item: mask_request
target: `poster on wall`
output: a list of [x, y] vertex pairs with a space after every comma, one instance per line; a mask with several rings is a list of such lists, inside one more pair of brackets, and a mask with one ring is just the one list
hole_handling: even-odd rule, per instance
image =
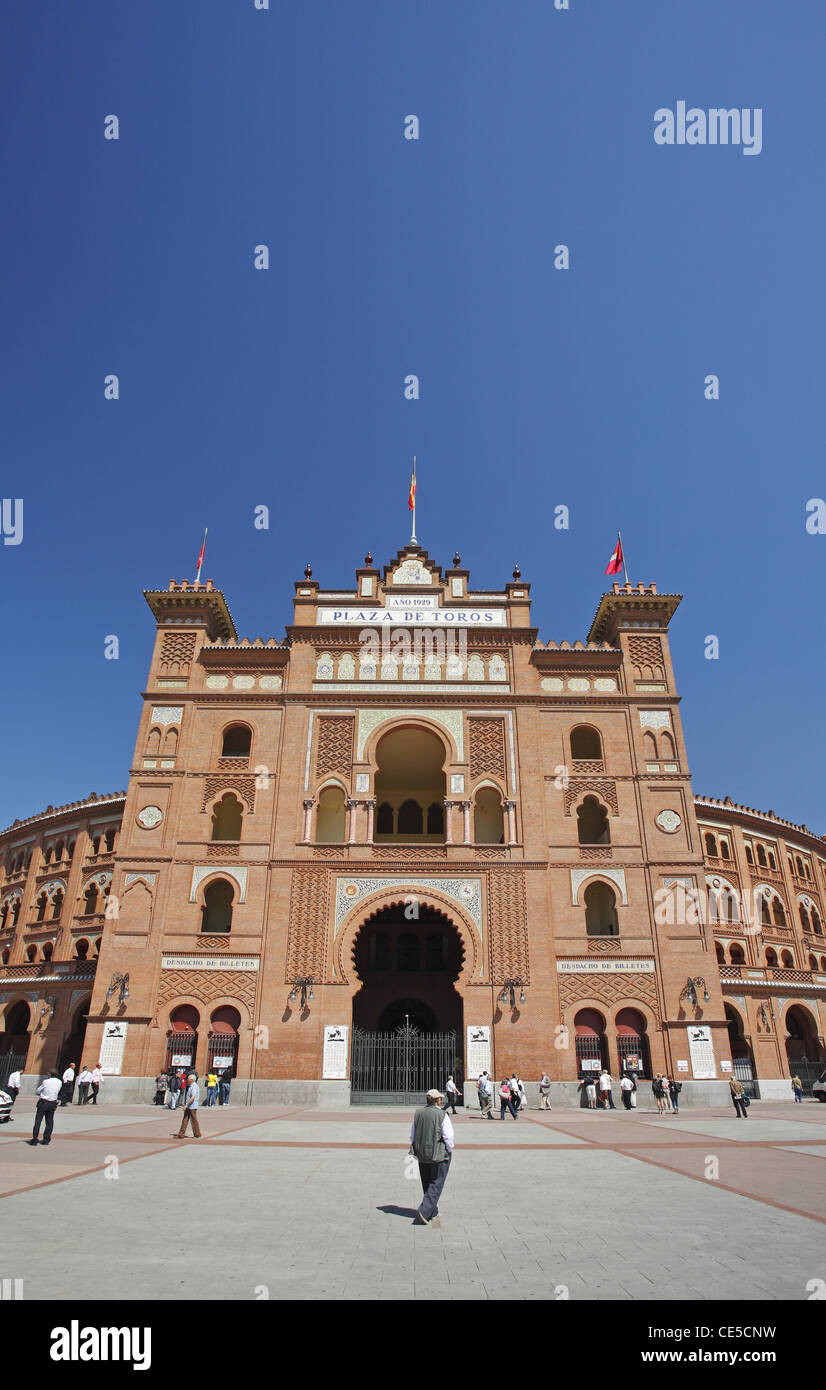
[[105, 1075], [120, 1075], [122, 1067], [128, 1023], [109, 1021], [104, 1024], [103, 1034], [99, 1057], [101, 1072]]
[[597, 1059], [586, 1059], [580, 1059], [579, 1066], [581, 1072], [590, 1072], [599, 1073], [602, 1069], [602, 1063]]
[[490, 1074], [491, 1066], [490, 1025], [485, 1025], [467, 1026], [467, 1055], [466, 1078], [470, 1080], [478, 1079], [482, 1072], [486, 1071]]
[[326, 1025], [324, 1031], [323, 1060], [322, 1075], [324, 1079], [338, 1079], [343, 1080], [347, 1078], [348, 1049], [348, 1027], [344, 1025]]
[[687, 1030], [692, 1072], [694, 1079], [716, 1079], [717, 1071], [710, 1026], [691, 1026]]

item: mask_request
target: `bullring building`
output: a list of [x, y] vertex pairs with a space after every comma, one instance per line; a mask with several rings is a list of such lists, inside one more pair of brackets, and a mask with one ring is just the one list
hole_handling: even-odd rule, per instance
[[412, 543], [380, 569], [369, 554], [350, 588], [322, 589], [309, 570], [295, 586], [293, 617], [283, 639], [240, 639], [223, 593], [208, 580], [145, 593], [157, 629], [126, 793], [88, 798], [14, 823], [0, 838], [0, 1080], [18, 1066], [29, 1091], [51, 1066], [102, 1060], [109, 1098], [144, 1098], [160, 1068], [233, 1066], [235, 1099], [338, 1105], [413, 1098], [454, 1072], [471, 1096], [481, 1068], [499, 1077], [514, 1068], [531, 1083], [546, 1068], [557, 1103], [579, 1104], [578, 1080], [602, 1066], [646, 1078], [663, 1070], [683, 1081], [683, 1103], [725, 1100], [729, 1076], [739, 1075], [758, 1098], [786, 1097], [792, 1073], [810, 1085], [824, 1067], [826, 842], [811, 831], [765, 812], [693, 795], [667, 633], [680, 598], [619, 582], [601, 597], [586, 641], [542, 641], [532, 624], [530, 587], [517, 570], [502, 590], [475, 591], [458, 555], [445, 570]]

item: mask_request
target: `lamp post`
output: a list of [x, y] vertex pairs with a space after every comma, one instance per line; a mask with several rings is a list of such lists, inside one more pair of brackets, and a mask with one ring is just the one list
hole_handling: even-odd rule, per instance
[[118, 1006], [124, 1005], [129, 996], [129, 972], [125, 973], [116, 973], [112, 975], [106, 995], [107, 1001], [118, 989]]
[[516, 1008], [516, 1000], [515, 993], [516, 989], [520, 989], [519, 1002], [521, 1005], [525, 1005], [524, 981], [519, 977], [511, 979], [504, 980], [501, 992], [499, 996], [499, 1002], [505, 1004], [509, 1002], [511, 1008]]
[[294, 979], [290, 999], [291, 1004], [295, 1002], [299, 989], [301, 995], [300, 1002], [302, 1010], [308, 1001], [314, 1003], [313, 987], [313, 981], [311, 977], [301, 977]]

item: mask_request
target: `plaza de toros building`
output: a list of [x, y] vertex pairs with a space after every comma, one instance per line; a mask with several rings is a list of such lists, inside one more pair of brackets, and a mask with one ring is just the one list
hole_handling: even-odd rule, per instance
[[309, 569], [295, 587], [293, 619], [284, 639], [239, 639], [225, 597], [212, 583], [175, 583], [146, 595], [157, 629], [127, 792], [86, 800], [16, 822], [0, 839], [0, 1080], [18, 1065], [29, 1090], [50, 1066], [103, 1060], [108, 1098], [145, 1099], [160, 1068], [233, 1066], [235, 1099], [345, 1105], [358, 1101], [409, 1100], [454, 1072], [472, 1097], [480, 1068], [500, 1077], [514, 1068], [531, 1084], [547, 1068], [556, 1103], [579, 1104], [578, 1078], [601, 1065], [647, 1077], [664, 1070], [683, 1081], [683, 1103], [725, 1100], [732, 1068], [762, 1098], [788, 1097], [790, 1075], [799, 1072], [808, 1086], [823, 1068], [826, 1015], [826, 841], [773, 815], [693, 795], [667, 635], [680, 597], [618, 582], [601, 598], [586, 641], [541, 642], [531, 622], [530, 586], [518, 573], [500, 591], [474, 591], [458, 554], [445, 571], [412, 542], [380, 569], [368, 554], [350, 589], [323, 590]]

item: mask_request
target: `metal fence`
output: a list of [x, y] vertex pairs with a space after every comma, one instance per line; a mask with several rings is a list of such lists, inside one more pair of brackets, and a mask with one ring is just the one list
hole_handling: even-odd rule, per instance
[[448, 1075], [455, 1073], [456, 1031], [440, 1033], [421, 1033], [414, 1027], [406, 1025], [391, 1033], [368, 1032], [357, 1027], [353, 1029], [351, 1060], [351, 1098], [353, 1103], [423, 1104], [427, 1090], [436, 1088], [443, 1092]]

